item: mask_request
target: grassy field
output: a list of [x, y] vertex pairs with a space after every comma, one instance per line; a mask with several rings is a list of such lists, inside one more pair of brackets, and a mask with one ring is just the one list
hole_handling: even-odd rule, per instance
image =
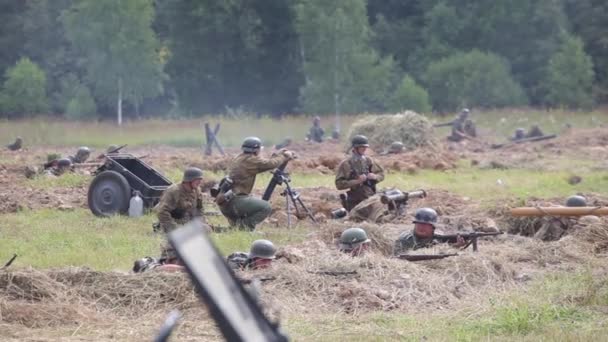
[[[260, 119], [248, 118], [230, 118], [218, 116], [204, 116], [199, 119], [177, 120], [164, 120], [156, 119], [125, 123], [121, 128], [109, 122], [66, 122], [55, 119], [44, 118], [19, 121], [0, 121], [0, 141], [10, 142], [17, 134], [23, 137], [26, 144], [33, 145], [62, 146], [72, 146], [85, 145], [99, 148], [114, 144], [127, 144], [131, 146], [155, 144], [196, 147], [203, 143], [203, 124], [208, 121], [212, 126], [216, 123], [222, 123], [219, 138], [223, 145], [230, 147], [238, 146], [244, 137], [253, 135], [262, 137], [266, 145], [276, 144], [286, 138], [303, 139], [310, 125], [311, 118], [302, 116], [273, 119], [266, 117]], [[564, 111], [548, 111], [524, 109], [516, 110], [473, 111], [472, 117], [482, 129], [482, 133], [491, 135], [490, 140], [501, 141], [512, 134], [516, 127], [528, 128], [531, 124], [538, 124], [548, 133], [559, 133], [567, 122], [575, 127], [594, 127], [608, 123], [608, 111], [601, 109], [588, 113], [576, 113]], [[341, 123], [343, 133], [348, 132], [349, 125], [360, 116], [344, 116]], [[323, 118], [322, 124], [328, 134], [332, 129], [334, 122], [332, 117]], [[442, 117], [430, 116], [430, 121], [441, 122], [452, 120], [451, 116]], [[449, 128], [437, 128], [437, 135], [446, 135]]]
[[[438, 311], [432, 314], [408, 315], [391, 312], [370, 312], [358, 315], [328, 315], [285, 317], [283, 323], [290, 336], [297, 340], [325, 341], [336, 340], [371, 341], [399, 340], [468, 341], [490, 340], [553, 341], [575, 341], [604, 340], [608, 329], [606, 310], [608, 306], [608, 278], [582, 265], [578, 271], [569, 273], [549, 273], [513, 293], [497, 293], [491, 297], [472, 303], [455, 312]], [[163, 237], [152, 233], [151, 223], [156, 219], [150, 214], [138, 219], [124, 217], [96, 218], [85, 208], [65, 211], [48, 209], [0, 214], [0, 262], [7, 260], [16, 252], [19, 256], [11, 268], [36, 267], [41, 269], [70, 266], [85, 266], [97, 270], [129, 270], [135, 260], [144, 256], [157, 256]], [[605, 171], [593, 169], [597, 160], [564, 160], [554, 171], [536, 171], [531, 169], [485, 170], [469, 166], [468, 161], [462, 161], [457, 169], [446, 171], [423, 170], [416, 174], [390, 173], [382, 185], [406, 190], [423, 189], [442, 189], [479, 202], [488, 207], [516, 198], [538, 197], [542, 198], [565, 197], [574, 193], [605, 192], [608, 188], [608, 176]], [[0, 137], [5, 142], [20, 133], [30, 144], [63, 146], [82, 145], [102, 147], [112, 143], [126, 143], [130, 145], [163, 144], [178, 146], [198, 146], [202, 141], [202, 124], [206, 119], [177, 121], [153, 120], [127, 124], [121, 128], [105, 123], [68, 123], [43, 121], [1, 122]], [[608, 112], [581, 113], [529, 111], [493, 111], [473, 114], [482, 131], [497, 133], [496, 140], [502, 140], [516, 128], [538, 123], [548, 132], [559, 132], [564, 123], [571, 121], [575, 127], [592, 127], [608, 122]], [[221, 140], [227, 146], [237, 146], [245, 135], [262, 135], [268, 144], [281, 140], [287, 135], [302, 137], [309, 126], [309, 118], [264, 119], [260, 121], [208, 118], [211, 123], [222, 122]], [[309, 228], [298, 226], [291, 230], [266, 226], [254, 233], [234, 231], [211, 236], [223, 254], [247, 250], [252, 241], [267, 237], [280, 246], [302, 242], [309, 236]], [[53, 179], [43, 177], [25, 181], [26, 186], [50, 190], [63, 187], [84, 186], [90, 181], [89, 177], [75, 174]], [[313, 174], [292, 174], [293, 186], [300, 188], [322, 186], [333, 188], [334, 176]], [[571, 186], [566, 179], [574, 173], [583, 178], [581, 183]], [[269, 177], [268, 173], [258, 178], [257, 189], [265, 188]], [[171, 179], [178, 180], [182, 170], [173, 169], [166, 172]], [[213, 223], [226, 224], [222, 217], [209, 217]], [[433, 118], [437, 123], [452, 118]], [[355, 118], [344, 119], [346, 127]], [[437, 134], [446, 134], [445, 129], [438, 129]]]

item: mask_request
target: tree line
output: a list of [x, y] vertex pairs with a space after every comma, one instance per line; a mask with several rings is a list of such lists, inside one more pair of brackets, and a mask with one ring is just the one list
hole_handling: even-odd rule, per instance
[[522, 105], [587, 109], [608, 100], [608, 46], [605, 35], [608, 30], [608, 2], [599, 0], [183, 0], [178, 1], [128, 0], [0, 0], [0, 117], [16, 118], [49, 113], [76, 119], [114, 117], [121, 123], [123, 115], [133, 118], [145, 116], [194, 116], [207, 113], [238, 112], [279, 115], [286, 113], [338, 113], [387, 112], [411, 109], [422, 112], [455, 110], [462, 106], [491, 108]]

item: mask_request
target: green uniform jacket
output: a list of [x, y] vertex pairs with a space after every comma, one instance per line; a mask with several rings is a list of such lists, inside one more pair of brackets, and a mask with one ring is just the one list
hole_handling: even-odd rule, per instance
[[345, 208], [349, 210], [364, 200], [374, 195], [375, 191], [368, 182], [357, 184], [357, 179], [360, 175], [370, 173], [376, 174], [377, 178], [376, 183], [384, 180], [384, 171], [381, 166], [368, 156], [360, 156], [353, 153], [351, 157], [341, 162], [338, 168], [335, 179], [335, 185], [338, 190], [344, 190], [349, 189], [348, 193], [348, 200], [350, 208]]
[[242, 153], [233, 160], [230, 170], [229, 175], [233, 182], [232, 191], [235, 195], [249, 195], [254, 187], [256, 176], [259, 173], [274, 169], [287, 160], [287, 157], [281, 154], [273, 156], [269, 159], [264, 159], [253, 154]]
[[202, 192], [198, 188], [191, 191], [186, 188], [181, 182], [173, 185], [166, 189], [156, 207], [155, 207], [161, 228], [165, 232], [170, 232], [178, 226], [186, 223], [195, 218], [203, 218], [203, 211]]
[[398, 255], [406, 253], [409, 250], [414, 250], [418, 249], [433, 246], [434, 242], [433, 238], [427, 239], [420, 239], [416, 237], [413, 231], [411, 232], [403, 232], [396, 241], [394, 247], [394, 255]]

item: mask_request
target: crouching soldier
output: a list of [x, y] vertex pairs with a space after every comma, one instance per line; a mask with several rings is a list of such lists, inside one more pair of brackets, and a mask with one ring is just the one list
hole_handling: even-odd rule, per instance
[[257, 240], [252, 243], [249, 253], [239, 252], [232, 253], [227, 257], [227, 261], [230, 267], [235, 270], [256, 269], [261, 269], [270, 267], [273, 261], [276, 257], [277, 250], [272, 242], [268, 240], [260, 239], [262, 240]]
[[[434, 209], [428, 208], [420, 208], [415, 212], [414, 225], [414, 229], [410, 232], [403, 232], [396, 241], [394, 247], [394, 255], [406, 254], [407, 251], [430, 247], [437, 243], [434, 238], [435, 229], [438, 217], [437, 213]], [[456, 247], [463, 247], [466, 243], [462, 237], [458, 237], [458, 241], [451, 246]]]
[[286, 150], [279, 151], [279, 154], [274, 155], [269, 159], [264, 159], [259, 156], [262, 145], [261, 140], [256, 137], [249, 137], [244, 140], [242, 146], [242, 153], [237, 156], [232, 162], [229, 173], [229, 177], [232, 182], [231, 189], [226, 189], [226, 192], [220, 194], [216, 197], [216, 201], [222, 213], [228, 220], [232, 226], [236, 225], [253, 231], [257, 225], [270, 215], [271, 211], [271, 207], [268, 202], [251, 196], [257, 174], [275, 169], [282, 163], [295, 157], [293, 152]]
[[360, 135], [355, 135], [351, 141], [351, 156], [339, 164], [335, 179], [335, 185], [338, 190], [348, 190], [346, 195], [341, 194], [342, 204], [345, 209], [349, 211], [366, 199], [376, 194], [376, 184], [384, 180], [384, 172], [381, 166], [365, 154], [369, 146], [367, 137]]
[[[204, 222], [202, 194], [200, 188], [203, 177], [203, 173], [200, 169], [193, 167], [185, 169], [181, 183], [174, 184], [165, 190], [159, 202], [155, 208], [158, 218], [161, 231], [167, 234], [175, 229], [179, 226], [187, 223], [196, 218]], [[181, 264], [173, 247], [166, 240], [162, 247], [161, 258], [168, 264]], [[205, 225], [205, 229], [209, 230], [209, 227]]]
[[359, 256], [365, 253], [370, 247], [371, 240], [368, 237], [366, 231], [361, 228], [349, 228], [342, 232], [339, 243], [339, 248], [341, 252], [349, 254], [354, 257]]

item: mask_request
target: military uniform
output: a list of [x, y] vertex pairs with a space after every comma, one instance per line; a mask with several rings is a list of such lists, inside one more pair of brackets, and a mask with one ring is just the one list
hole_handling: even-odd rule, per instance
[[321, 143], [323, 141], [324, 131], [321, 127], [317, 125], [313, 125], [310, 129], [308, 136], [309, 140], [312, 141]]
[[416, 249], [429, 247], [435, 244], [434, 240], [433, 238], [423, 239], [417, 238], [413, 231], [411, 232], [403, 232], [395, 242], [394, 249], [394, 255], [398, 255], [403, 254], [409, 250], [416, 250]]
[[[349, 211], [363, 201], [372, 196], [376, 193], [375, 184], [384, 180], [384, 172], [381, 166], [369, 157], [364, 155], [360, 155], [353, 153], [351, 157], [341, 162], [338, 168], [335, 179], [335, 185], [338, 190], [344, 190], [348, 189], [345, 208]], [[362, 174], [374, 173], [377, 177], [375, 181], [369, 180], [361, 184], [357, 184], [357, 178]]]
[[542, 137], [544, 134], [541, 129], [536, 125], [532, 125], [528, 133], [526, 134], [526, 138]]
[[250, 194], [253, 189], [257, 173], [273, 170], [289, 158], [282, 154], [273, 156], [269, 159], [264, 159], [252, 153], [242, 153], [233, 160], [230, 169], [229, 176], [233, 182], [232, 189], [231, 189], [233, 196], [227, 199], [221, 195], [215, 199], [222, 213], [229, 221], [233, 225], [237, 225], [248, 228], [250, 230], [254, 230], [256, 225], [263, 221], [271, 212], [271, 208], [269, 203], [263, 200], [251, 197]]
[[[202, 193], [199, 188], [188, 190], [183, 183], [178, 183], [172, 185], [166, 189], [155, 209], [159, 220], [160, 227], [164, 233], [168, 233], [176, 228], [180, 225], [184, 224], [196, 218], [203, 219], [203, 210]], [[176, 258], [175, 250], [167, 243], [164, 244], [162, 253], [162, 257], [169, 259]]]

